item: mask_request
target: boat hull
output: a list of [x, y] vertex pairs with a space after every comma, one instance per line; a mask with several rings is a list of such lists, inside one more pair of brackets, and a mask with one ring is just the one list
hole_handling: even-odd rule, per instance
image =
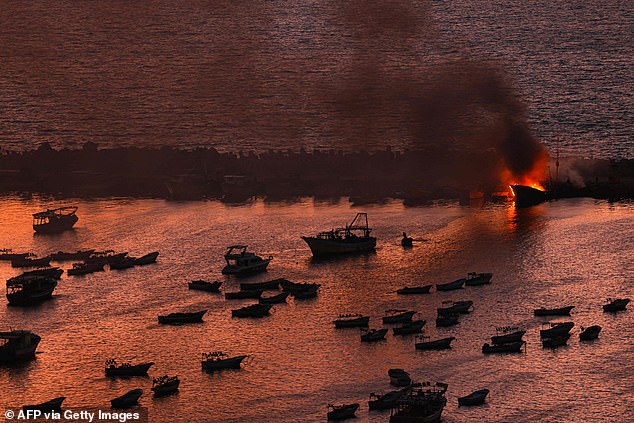
[[222, 274], [228, 275], [232, 275], [241, 276], [259, 273], [266, 271], [268, 266], [270, 262], [270, 259], [263, 259], [262, 261], [256, 264], [248, 266], [243, 266], [239, 267], [226, 265], [222, 270]]
[[352, 319], [339, 319], [334, 321], [335, 327], [338, 328], [343, 328], [364, 327], [368, 327], [370, 317], [366, 316], [362, 316], [364, 317], [360, 317]]
[[441, 420], [443, 409], [439, 409], [427, 415], [421, 415], [415, 416], [403, 415], [395, 414], [391, 416], [389, 422], [392, 423], [439, 423]]
[[188, 283], [188, 288], [191, 290], [196, 290], [210, 292], [219, 292], [222, 282], [212, 282], [210, 283], [202, 281], [203, 282], [198, 282], [194, 281]]
[[111, 406], [114, 408], [126, 408], [134, 406], [138, 404], [138, 401], [143, 392], [141, 389], [135, 389], [119, 397], [115, 398], [111, 400]]
[[234, 357], [220, 360], [207, 360], [202, 362], [203, 369], [209, 372], [226, 369], [241, 369], [241, 362], [248, 356], [244, 355]]
[[6, 294], [7, 300], [10, 305], [19, 306], [31, 306], [39, 304], [51, 298], [57, 284], [57, 282], [53, 280], [55, 283], [51, 283], [49, 287], [39, 290], [36, 292], [26, 293], [21, 291], [16, 293]]
[[164, 396], [172, 394], [178, 392], [179, 386], [181, 381], [177, 379], [178, 380], [171, 381], [165, 384], [152, 387], [151, 389], [155, 396], [159, 397], [160, 396]]
[[208, 310], [203, 310], [198, 312], [192, 313], [174, 313], [167, 315], [162, 316], [158, 316], [158, 324], [169, 324], [176, 325], [188, 323], [200, 323], [203, 321], [203, 317]]
[[41, 224], [34, 224], [33, 228], [36, 233], [47, 234], [59, 233], [65, 231], [72, 229], [79, 219], [74, 213], [73, 215], [65, 216], [49, 223]]
[[566, 306], [568, 307], [564, 307], [553, 309], [535, 309], [534, 311], [534, 315], [537, 316], [569, 316], [571, 311], [574, 307], [575, 306]]
[[358, 238], [354, 241], [350, 240], [334, 241], [336, 240], [323, 239], [315, 237], [301, 237], [308, 245], [314, 257], [323, 257], [366, 253], [374, 251], [376, 247], [376, 238], [372, 237], [362, 238]]
[[[10, 340], [0, 348], [0, 363], [6, 364], [31, 360], [35, 358], [35, 353], [38, 345], [41, 340], [41, 337], [33, 333], [26, 331], [14, 332], [3, 333], [6, 337], [2, 338]], [[22, 338], [21, 340], [16, 339], [18, 336]], [[8, 339], [9, 336], [14, 339]], [[28, 340], [24, 339], [28, 336]]]
[[511, 185], [512, 190], [515, 195], [515, 205], [518, 207], [527, 207], [539, 204], [547, 200], [547, 195], [546, 191], [542, 191], [529, 186], [521, 185]]
[[410, 295], [425, 294], [429, 294], [432, 287], [432, 285], [425, 285], [427, 286], [413, 287], [405, 287], [397, 290], [397, 294], [402, 295]]
[[420, 342], [415, 344], [415, 348], [418, 350], [436, 350], [449, 349], [451, 346], [451, 342], [456, 338], [450, 337], [451, 338], [446, 338], [438, 340], [425, 342]]
[[114, 377], [117, 376], [146, 376], [149, 369], [155, 363], [151, 362], [128, 366], [106, 367], [105, 372], [106, 376]]

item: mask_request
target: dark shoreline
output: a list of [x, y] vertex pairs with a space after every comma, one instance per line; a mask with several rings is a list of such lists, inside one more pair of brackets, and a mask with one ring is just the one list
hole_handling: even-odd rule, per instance
[[[160, 198], [180, 200], [220, 199], [229, 202], [243, 201], [255, 196], [281, 201], [304, 197], [324, 199], [348, 196], [353, 203], [363, 204], [380, 202], [389, 198], [403, 199], [406, 205], [415, 205], [441, 199], [468, 199], [470, 192], [479, 191], [486, 200], [504, 188], [495, 178], [499, 157], [493, 152], [464, 152], [437, 149], [399, 152], [388, 150], [369, 152], [318, 151], [314, 152], [273, 151], [259, 154], [249, 153], [219, 153], [213, 149], [180, 150], [172, 148], [123, 148], [98, 150], [94, 144], [88, 143], [80, 150], [55, 150], [44, 144], [36, 150], [21, 152], [6, 152], [0, 156], [0, 193], [35, 193], [64, 197], [117, 197]], [[631, 199], [634, 195], [634, 159], [610, 160], [562, 159], [558, 185], [550, 187], [556, 197], [588, 197], [600, 199]]]

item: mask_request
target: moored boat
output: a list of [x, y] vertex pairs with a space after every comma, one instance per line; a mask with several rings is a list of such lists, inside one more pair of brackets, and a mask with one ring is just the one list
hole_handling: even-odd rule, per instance
[[240, 369], [243, 360], [249, 356], [245, 355], [230, 357], [225, 353], [218, 351], [207, 353], [202, 353], [202, 359], [201, 364], [203, 369], [209, 372], [225, 369]]
[[370, 316], [363, 316], [359, 314], [341, 314], [338, 319], [334, 320], [333, 322], [336, 328], [366, 327], [368, 327]]
[[320, 257], [364, 253], [374, 251], [376, 244], [376, 238], [370, 236], [371, 230], [368, 225], [367, 213], [358, 213], [351, 223], [343, 227], [321, 232], [314, 237], [303, 236], [302, 238], [308, 245], [314, 257]]
[[180, 381], [177, 376], [171, 376], [165, 375], [158, 378], [153, 379], [153, 382], [151, 390], [155, 396], [164, 396], [172, 394], [178, 392]]
[[452, 282], [447, 283], [443, 284], [436, 284], [436, 287], [437, 291], [447, 291], [461, 289], [463, 288], [465, 283], [465, 279], [459, 279]]
[[400, 310], [386, 310], [387, 315], [382, 318], [382, 322], [385, 324], [403, 323], [407, 322], [411, 322], [413, 317], [416, 313], [416, 311]]
[[502, 344], [515, 342], [522, 341], [525, 331], [521, 330], [511, 332], [503, 335], [499, 335], [491, 337], [492, 344]]
[[72, 228], [78, 220], [76, 213], [79, 207], [73, 206], [69, 206], [53, 209], [51, 209], [33, 214], [33, 229], [38, 233], [57, 233], [72, 229]]
[[317, 297], [320, 284], [310, 284], [313, 286], [310, 286], [305, 289], [293, 290], [289, 292], [296, 300], [309, 299]]
[[432, 287], [432, 285], [426, 285], [422, 286], [410, 287], [406, 286], [397, 290], [397, 294], [402, 295], [410, 295], [425, 294], [429, 294]]
[[417, 338], [422, 340], [415, 343], [415, 348], [418, 350], [436, 350], [449, 349], [451, 346], [451, 342], [455, 340], [455, 337], [450, 337], [434, 340], [432, 340], [427, 336]]
[[595, 325], [589, 327], [584, 329], [582, 326], [581, 330], [582, 330], [579, 336], [580, 336], [580, 340], [584, 341], [593, 340], [597, 339], [602, 329], [601, 326]]
[[437, 308], [437, 312], [438, 316], [445, 316], [455, 314], [468, 314], [472, 310], [473, 306], [473, 301], [468, 300], [466, 301], [456, 301], [458, 302], [450, 301], [443, 301], [443, 307]]
[[191, 290], [198, 290], [210, 292], [219, 292], [222, 282], [218, 281], [210, 282], [202, 280], [196, 280], [188, 283], [188, 288]]
[[25, 272], [17, 276], [10, 279], [10, 281], [14, 281], [23, 280], [41, 277], [46, 277], [56, 279], [60, 279], [63, 273], [63, 269], [56, 267], [50, 267], [48, 268], [43, 268]]
[[3, 261], [7, 261], [20, 260], [25, 259], [25, 258], [34, 256], [33, 254], [28, 252], [26, 253], [14, 253], [13, 250], [9, 249], [0, 249], [0, 260]]
[[459, 314], [450, 314], [439, 316], [436, 319], [436, 326], [439, 327], [448, 327], [453, 326], [459, 323]]
[[261, 297], [257, 300], [261, 304], [281, 304], [286, 303], [287, 297], [291, 294], [288, 292], [283, 292], [281, 293], [273, 296]]
[[229, 292], [225, 292], [225, 299], [229, 300], [240, 299], [259, 299], [264, 291], [260, 289], [261, 290], [251, 290], [243, 291]]
[[540, 338], [550, 338], [554, 337], [568, 334], [574, 326], [574, 322], [570, 322], [550, 323], [547, 322], [543, 324], [551, 326], [547, 329], [540, 329]]
[[105, 264], [101, 262], [84, 262], [82, 263], [74, 263], [72, 267], [66, 271], [69, 276], [79, 276], [97, 272], [104, 271]]
[[134, 261], [135, 266], [142, 266], [150, 264], [156, 263], [159, 253], [160, 252], [156, 251], [147, 254], [135, 259], [135, 263]]
[[91, 254], [88, 258], [84, 260], [87, 263], [99, 263], [105, 265], [107, 264], [110, 265], [125, 259], [128, 255], [128, 252], [116, 253], [112, 250], [106, 250], [104, 251], [96, 251]]
[[513, 342], [494, 344], [491, 345], [487, 343], [483, 344], [482, 351], [484, 354], [499, 353], [517, 353], [521, 352], [522, 347], [527, 343], [524, 341], [515, 341]]
[[374, 342], [378, 341], [385, 340], [385, 336], [387, 333], [387, 329], [384, 328], [380, 329], [362, 329], [361, 340], [363, 342]]
[[398, 387], [411, 386], [412, 382], [411, 378], [408, 372], [403, 369], [397, 368], [392, 368], [388, 370], [388, 375], [390, 378], [390, 384]]
[[57, 412], [61, 411], [61, 407], [63, 402], [66, 398], [66, 397], [61, 396], [39, 404], [27, 405], [22, 406], [22, 411], [37, 410], [43, 413], [49, 413], [47, 412], [57, 411]]
[[608, 304], [603, 305], [603, 310], [606, 312], [612, 312], [625, 311], [628, 304], [629, 304], [630, 300], [629, 298], [624, 298], [620, 299], [613, 299], [615, 300], [610, 299]]
[[278, 290], [280, 286], [281, 281], [284, 281], [285, 279], [278, 278], [280, 279], [276, 279], [264, 282], [244, 283], [240, 283], [240, 290], [244, 291], [255, 290]]
[[162, 315], [158, 316], [158, 324], [166, 324], [177, 325], [189, 323], [199, 323], [203, 321], [203, 317], [208, 310], [202, 310], [195, 312], [181, 312], [171, 313], [167, 315]]
[[122, 259], [122, 260], [110, 263], [108, 267], [112, 270], [122, 270], [134, 267], [136, 265], [136, 261], [137, 259], [133, 257], [126, 257]]
[[59, 261], [64, 261], [83, 260], [88, 259], [92, 253], [96, 252], [93, 248], [89, 250], [79, 250], [75, 252], [66, 252], [60, 251], [50, 254], [51, 260], [61, 262]]
[[405, 397], [409, 391], [409, 386], [400, 390], [395, 391], [391, 391], [383, 395], [379, 394], [371, 393], [369, 398], [368, 405], [370, 410], [384, 410], [396, 407], [398, 401]]
[[443, 410], [446, 404], [446, 399], [444, 395], [447, 389], [447, 385], [443, 383], [434, 383], [427, 382], [421, 384], [409, 391], [407, 395], [397, 403], [397, 405], [391, 411], [389, 423], [435, 423], [440, 422]]
[[469, 272], [465, 281], [465, 286], [477, 286], [481, 285], [490, 284], [493, 274], [491, 273], [483, 273]]
[[10, 279], [6, 284], [6, 296], [9, 304], [23, 306], [35, 305], [51, 298], [57, 284], [57, 280], [49, 277], [34, 277], [25, 279]]
[[567, 342], [571, 335], [568, 332], [567, 334], [559, 335], [553, 337], [547, 338], [542, 339], [542, 344], [544, 348], [556, 348], [562, 346], [567, 345]]
[[46, 267], [50, 266], [51, 257], [47, 256], [46, 257], [38, 258], [27, 257], [20, 259], [15, 259], [11, 260], [11, 266], [15, 268], [41, 267]]
[[118, 397], [111, 400], [111, 406], [114, 408], [127, 408], [132, 407], [138, 404], [139, 399], [143, 393], [143, 389], [134, 389], [129, 391], [123, 395]]
[[415, 320], [417, 321], [408, 322], [399, 327], [393, 328], [393, 335], [404, 335], [420, 333], [422, 332], [422, 328], [426, 325], [426, 320]]
[[531, 206], [536, 205], [543, 202], [547, 200], [547, 193], [540, 189], [525, 185], [511, 185], [512, 192], [515, 199], [515, 203], [516, 207], [527, 207]]
[[230, 275], [243, 276], [266, 271], [267, 267], [272, 259], [271, 257], [264, 259], [252, 252], [247, 252], [247, 245], [234, 245], [228, 247], [224, 257], [227, 264], [222, 270], [222, 274]]
[[346, 404], [338, 405], [328, 404], [329, 410], [327, 414], [327, 419], [330, 421], [337, 421], [355, 417], [355, 414], [359, 407], [359, 403], [354, 403], [352, 404]]
[[482, 389], [471, 393], [471, 394], [458, 398], [458, 402], [459, 406], [472, 406], [484, 404], [485, 401], [490, 391], [487, 389]]
[[18, 362], [25, 361], [35, 358], [35, 353], [38, 345], [42, 338], [29, 330], [13, 330], [5, 332], [0, 332], [0, 364], [10, 364]]
[[534, 316], [565, 316], [569, 315], [574, 306], [566, 306], [564, 307], [548, 309], [544, 308], [534, 309]]
[[261, 318], [269, 315], [270, 309], [272, 308], [272, 304], [253, 304], [241, 308], [232, 310], [232, 317], [245, 318]]
[[114, 377], [115, 376], [146, 376], [149, 369], [155, 363], [151, 362], [148, 362], [132, 365], [126, 362], [127, 363], [118, 364], [116, 359], [110, 359], [106, 361], [105, 368], [105, 372], [106, 376]]

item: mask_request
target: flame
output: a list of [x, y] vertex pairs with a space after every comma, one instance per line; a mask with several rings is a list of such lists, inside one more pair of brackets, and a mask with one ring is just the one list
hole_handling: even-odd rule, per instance
[[514, 175], [508, 168], [504, 168], [501, 173], [500, 178], [501, 182], [508, 187], [513, 196], [516, 196], [511, 187], [511, 185], [521, 185], [528, 186], [541, 191], [547, 191], [543, 184], [545, 170], [548, 163], [548, 156], [545, 156], [536, 161], [532, 169], [528, 172], [522, 175]]

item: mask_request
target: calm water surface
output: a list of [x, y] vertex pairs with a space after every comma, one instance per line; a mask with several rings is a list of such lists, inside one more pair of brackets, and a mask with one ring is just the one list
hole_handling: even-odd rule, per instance
[[[632, 311], [616, 315], [603, 314], [601, 307], [607, 297], [634, 296], [634, 217], [632, 204], [599, 202], [585, 199], [559, 201], [517, 211], [510, 204], [471, 209], [451, 203], [410, 209], [396, 203], [365, 208], [379, 240], [377, 254], [322, 263], [311, 262], [310, 251], [299, 237], [348, 222], [357, 210], [346, 202], [256, 203], [234, 206], [213, 202], [172, 203], [163, 201], [114, 199], [78, 202], [80, 219], [75, 230], [58, 236], [33, 236], [29, 215], [49, 204], [41, 199], [1, 199], [0, 246], [40, 253], [83, 248], [112, 249], [137, 255], [160, 249], [157, 265], [76, 277], [62, 276], [53, 300], [33, 309], [0, 306], [0, 326], [31, 329], [43, 337], [35, 360], [22, 368], [0, 369], [0, 404], [17, 406], [65, 395], [67, 408], [83, 406], [108, 407], [109, 399], [137, 386], [146, 390], [140, 404], [149, 407], [152, 421], [205, 422], [324, 421], [327, 402], [361, 402], [358, 421], [387, 422], [389, 413], [367, 412], [368, 393], [390, 391], [387, 368], [404, 367], [417, 379], [449, 383], [445, 422], [488, 421], [634, 421], [634, 348]], [[187, 290], [186, 281], [199, 278], [224, 280], [224, 290], [236, 290], [240, 281], [219, 275], [226, 245], [247, 242], [255, 251], [275, 257], [267, 273], [252, 278], [253, 282], [282, 276], [297, 282], [319, 282], [322, 286], [317, 299], [274, 306], [271, 316], [260, 320], [232, 319], [229, 310], [249, 301], [225, 301], [221, 295]], [[415, 352], [413, 338], [388, 335], [386, 341], [370, 345], [360, 343], [358, 330], [335, 330], [331, 322], [342, 311], [371, 314], [371, 326], [378, 327], [385, 309], [415, 309], [431, 323], [424, 331], [432, 337], [456, 336], [452, 350]], [[148, 395], [152, 378], [108, 379], [103, 374], [103, 361], [110, 358], [155, 361], [149, 375], [178, 374], [182, 381], [180, 394], [158, 400]], [[537, 335], [543, 319], [532, 317], [534, 307], [575, 304], [572, 320], [577, 323], [568, 346], [554, 351], [542, 349]], [[394, 290], [405, 285], [448, 282], [470, 271], [492, 271], [494, 276], [492, 285], [414, 297], [398, 297]], [[497, 326], [515, 325], [527, 329], [527, 354], [483, 356], [479, 349]], [[200, 370], [200, 353], [213, 350], [253, 355], [244, 369], [208, 375]], [[476, 309], [453, 328], [435, 329], [433, 322], [436, 307], [447, 300], [472, 299]], [[157, 325], [156, 316], [171, 311], [209, 309], [203, 324], [174, 327]], [[470, 409], [457, 407], [457, 397], [485, 387], [492, 390], [487, 405]], [[579, 344], [577, 328], [593, 324], [604, 326], [598, 342]], [[399, 235], [405, 229], [418, 240], [411, 251], [400, 248]], [[1, 263], [0, 274], [3, 280], [19, 272]]]

